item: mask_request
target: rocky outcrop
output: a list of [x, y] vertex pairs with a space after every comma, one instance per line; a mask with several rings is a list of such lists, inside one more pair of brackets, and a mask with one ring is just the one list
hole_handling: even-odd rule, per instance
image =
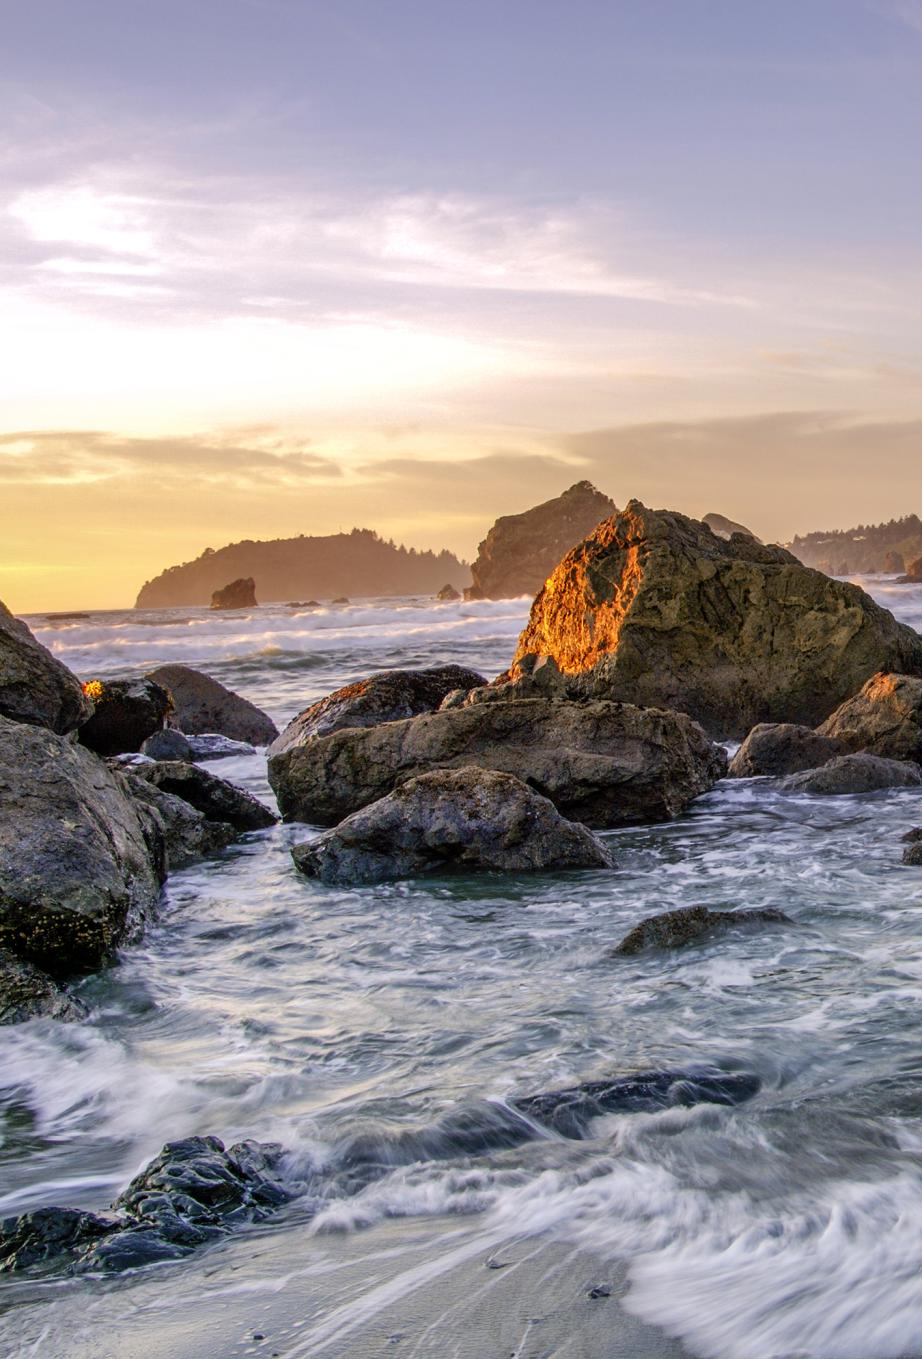
[[901, 576], [896, 583], [905, 584], [922, 584], [922, 557], [920, 557], [910, 563], [905, 575]]
[[146, 740], [163, 727], [171, 706], [169, 693], [162, 687], [149, 679], [134, 680], [92, 680], [84, 688], [93, 697], [94, 713], [79, 729], [79, 742], [98, 755], [105, 757], [139, 751]]
[[729, 777], [745, 778], [763, 775], [780, 777], [815, 768], [845, 752], [837, 742], [811, 728], [786, 723], [778, 724], [761, 724], [753, 728], [730, 763]]
[[773, 908], [734, 909], [714, 911], [702, 906], [691, 906], [661, 913], [647, 918], [634, 927], [611, 952], [615, 956], [632, 956], [653, 948], [678, 948], [719, 932], [741, 927], [752, 927], [765, 924], [791, 924], [790, 918], [783, 911]]
[[616, 512], [615, 504], [587, 481], [580, 481], [556, 498], [541, 504], [523, 513], [499, 518], [479, 546], [478, 555], [471, 568], [472, 586], [464, 592], [468, 599], [500, 599], [536, 594], [550, 573], [567, 551], [593, 531], [600, 521]]
[[84, 1007], [71, 997], [45, 973], [30, 963], [22, 962], [6, 949], [0, 948], [0, 1025], [18, 1023], [38, 1017], [60, 1020], [73, 1020], [83, 1018], [86, 1013]]
[[468, 691], [486, 683], [484, 676], [455, 664], [422, 670], [397, 670], [380, 673], [338, 690], [306, 708], [292, 720], [268, 750], [271, 756], [344, 728], [370, 727], [436, 710], [450, 692], [458, 690]]
[[255, 580], [251, 577], [241, 577], [214, 591], [211, 597], [210, 606], [211, 610], [230, 610], [257, 607], [257, 602], [255, 592]]
[[447, 582], [437, 593], [435, 598], [439, 601], [457, 601], [462, 598], [462, 594], [452, 585]]
[[175, 761], [158, 761], [132, 766], [131, 773], [134, 777], [145, 780], [157, 788], [189, 804], [211, 822], [230, 825], [238, 833], [265, 829], [275, 824], [277, 819], [273, 813], [247, 791], [194, 765]]
[[865, 753], [892, 760], [915, 760], [922, 763], [922, 679], [910, 675], [882, 673], [874, 676], [855, 695], [840, 706], [819, 729], [820, 736], [833, 741], [842, 753]]
[[131, 798], [120, 776], [86, 749], [44, 729], [0, 719], [0, 903], [0, 947], [58, 977], [93, 970], [110, 957], [117, 946], [132, 935], [156, 905], [165, 868], [162, 833], [154, 818]]
[[708, 513], [703, 516], [702, 522], [708, 526], [715, 535], [725, 540], [729, 540], [734, 534], [740, 534], [757, 542], [761, 542], [751, 530], [744, 526], [716, 513]]
[[801, 565], [790, 553], [737, 535], [724, 542], [702, 524], [672, 512], [650, 510], [634, 500], [562, 560], [535, 601], [513, 663], [512, 678], [530, 673], [548, 657], [562, 675], [556, 688], [563, 695], [622, 700], [686, 712], [719, 737], [741, 737], [760, 722], [788, 722], [814, 726], [879, 669], [922, 674], [922, 639], [852, 584], [834, 581]]
[[551, 800], [564, 817], [598, 828], [660, 820], [678, 814], [692, 799], [707, 791], [726, 771], [726, 756], [693, 721], [678, 713], [641, 709], [628, 704], [527, 699], [454, 708], [370, 728], [338, 730], [270, 757], [269, 776], [284, 818], [331, 826], [411, 779], [434, 770], [475, 766], [511, 774]]
[[0, 601], [0, 716], [16, 722], [45, 727], [58, 734], [66, 734], [87, 720], [93, 710], [92, 702], [84, 693], [80, 681], [33, 636], [27, 625], [13, 616]]
[[511, 872], [612, 867], [610, 855], [586, 827], [563, 819], [550, 802], [510, 775], [476, 767], [437, 771], [406, 782], [386, 796], [355, 813], [320, 838], [294, 847], [292, 853], [298, 870], [327, 884], [365, 884], [442, 872]]
[[[149, 808], [156, 817], [163, 833], [167, 867], [170, 871], [182, 868], [216, 853], [237, 839], [238, 830], [226, 820], [211, 819], [183, 798], [158, 786], [151, 779], [140, 776], [137, 766], [123, 771], [122, 776], [132, 797]], [[179, 786], [173, 779], [173, 787]]]
[[902, 553], [898, 551], [890, 551], [885, 554], [883, 565], [883, 572], [886, 574], [900, 574], [906, 571], [905, 560]]
[[186, 735], [214, 733], [255, 745], [268, 745], [278, 734], [277, 728], [268, 716], [248, 700], [231, 691], [210, 676], [184, 665], [170, 664], [151, 670], [146, 677], [168, 690], [174, 707], [169, 721]]
[[907, 865], [916, 866], [922, 866], [922, 827], [911, 830], [902, 837], [902, 841], [907, 846], [902, 855], [902, 862]]
[[792, 775], [781, 785], [788, 791], [827, 795], [860, 794], [901, 787], [913, 787], [922, 785], [922, 767], [912, 761], [898, 761], [865, 754], [853, 754], [835, 758], [819, 768]]

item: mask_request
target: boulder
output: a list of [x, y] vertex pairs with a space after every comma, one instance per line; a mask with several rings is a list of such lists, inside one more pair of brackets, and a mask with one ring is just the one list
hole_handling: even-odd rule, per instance
[[172, 728], [163, 728], [155, 732], [141, 743], [140, 753], [153, 760], [174, 760], [189, 761], [194, 759], [190, 743], [180, 730]]
[[729, 777], [744, 778], [762, 775], [783, 776], [819, 767], [843, 752], [842, 747], [835, 741], [818, 733], [812, 728], [787, 723], [775, 724], [761, 724], [753, 728], [730, 763]]
[[64, 1021], [83, 1019], [87, 1011], [80, 1003], [71, 997], [45, 973], [30, 963], [22, 962], [6, 949], [0, 948], [0, 1025], [23, 1022], [32, 1018], [41, 1017]]
[[422, 670], [397, 670], [381, 673], [340, 689], [311, 705], [294, 718], [268, 749], [271, 756], [344, 728], [370, 727], [436, 710], [448, 693], [457, 690], [467, 691], [486, 683], [484, 676], [454, 664]]
[[499, 518], [479, 546], [478, 555], [471, 568], [472, 584], [465, 592], [465, 597], [472, 600], [512, 598], [524, 595], [534, 596], [565, 553], [589, 534], [600, 521], [616, 512], [615, 504], [587, 481], [580, 481], [557, 497], [522, 513]]
[[462, 599], [462, 595], [451, 583], [445, 585], [437, 592], [436, 599], [440, 601], [456, 601]]
[[214, 733], [204, 733], [199, 735], [193, 735], [187, 738], [190, 751], [190, 758], [196, 762], [257, 755], [256, 748], [248, 743], [236, 740]]
[[731, 539], [734, 534], [740, 534], [757, 542], [762, 542], [751, 530], [741, 524], [737, 523], [718, 513], [709, 513], [703, 516], [702, 522], [708, 526], [715, 535], [725, 540]]
[[94, 704], [85, 694], [79, 680], [43, 646], [36, 640], [26, 624], [12, 615], [0, 601], [0, 716], [16, 722], [45, 727], [60, 735], [73, 731], [92, 714]]
[[896, 583], [905, 584], [922, 584], [922, 556], [909, 564], [905, 575], [901, 576]]
[[914, 760], [922, 762], [922, 679], [905, 674], [881, 673], [872, 677], [859, 692], [840, 706], [819, 729], [819, 735], [835, 742], [842, 753], [866, 753], [892, 760]]
[[149, 737], [161, 730], [170, 711], [170, 696], [166, 689], [149, 679], [134, 680], [90, 681], [84, 688], [93, 698], [94, 712], [79, 730], [79, 742], [98, 755], [106, 757], [138, 751]]
[[111, 957], [118, 944], [132, 936], [156, 906], [166, 866], [162, 831], [151, 813], [131, 798], [120, 775], [86, 749], [48, 731], [0, 719], [0, 897], [0, 946], [56, 977], [92, 970]]
[[170, 871], [184, 867], [216, 853], [237, 839], [238, 832], [229, 822], [210, 819], [186, 800], [160, 787], [150, 779], [139, 776], [136, 767], [124, 770], [123, 776], [130, 794], [140, 802], [150, 808], [159, 821], [164, 839], [167, 866]]
[[255, 592], [255, 580], [251, 577], [241, 577], [216, 590], [212, 594], [210, 606], [211, 610], [230, 610], [257, 607], [257, 602]]
[[169, 691], [173, 706], [170, 722], [187, 736], [214, 733], [255, 745], [266, 745], [278, 735], [278, 729], [268, 716], [248, 700], [231, 691], [210, 676], [184, 665], [169, 664], [150, 671], [146, 677]]
[[687, 712], [715, 736], [740, 738], [758, 723], [788, 722], [814, 726], [879, 669], [922, 674], [922, 639], [853, 584], [838, 582], [806, 567], [783, 548], [764, 546], [739, 534], [724, 542], [703, 524], [676, 513], [650, 510], [634, 500], [562, 559], [535, 601], [513, 662], [512, 679], [531, 672], [543, 658], [551, 658], [560, 674], [561, 694], [626, 701]]
[[914, 866], [922, 866], [922, 842], [916, 842], [907, 846], [902, 855], [902, 862], [907, 865]]
[[714, 911], [702, 906], [691, 906], [668, 911], [648, 917], [632, 929], [611, 952], [613, 956], [632, 956], [652, 948], [677, 948], [719, 931], [765, 924], [791, 924], [791, 920], [783, 911], [773, 908], [735, 909]]
[[195, 765], [176, 761], [160, 761], [132, 766], [131, 774], [189, 804], [203, 815], [208, 821], [228, 824], [240, 833], [265, 829], [275, 824], [278, 819], [267, 807], [245, 790]]
[[709, 790], [726, 771], [726, 753], [709, 740], [699, 726], [683, 715], [608, 702], [578, 703], [540, 698], [453, 708], [375, 727], [338, 730], [270, 757], [268, 774], [284, 818], [331, 826], [413, 778], [434, 770], [473, 766], [510, 773], [553, 802], [562, 815], [597, 828], [654, 821], [676, 816], [692, 799]]
[[885, 759], [865, 754], [852, 754], [835, 758], [819, 768], [798, 773], [785, 779], [782, 786], [785, 790], [824, 795], [860, 794], [901, 787], [912, 787], [922, 785], [922, 768], [914, 762]]
[[905, 560], [902, 553], [895, 550], [891, 550], [886, 553], [883, 565], [883, 572], [886, 574], [900, 574], [906, 571]]
[[586, 827], [563, 819], [551, 803], [511, 775], [474, 767], [437, 771], [407, 781], [391, 793], [354, 814], [316, 840], [293, 847], [292, 852], [297, 869], [328, 884], [372, 883], [441, 872], [501, 871], [512, 872], [578, 868], [611, 868], [611, 856]]

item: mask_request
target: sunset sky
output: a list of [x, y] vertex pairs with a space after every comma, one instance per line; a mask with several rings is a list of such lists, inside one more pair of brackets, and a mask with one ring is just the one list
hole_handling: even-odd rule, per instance
[[523, 509], [586, 476], [620, 503], [632, 496], [695, 514], [721, 510], [768, 538], [922, 511], [922, 141], [922, 0], [286, 0], [0, 0], [0, 595], [14, 611], [130, 605], [145, 578], [229, 540], [370, 527], [420, 547], [449, 547], [469, 558], [495, 515]]

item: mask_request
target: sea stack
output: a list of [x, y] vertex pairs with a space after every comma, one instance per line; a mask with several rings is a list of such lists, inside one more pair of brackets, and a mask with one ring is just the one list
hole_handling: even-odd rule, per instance
[[256, 607], [255, 582], [251, 576], [234, 580], [222, 588], [215, 591], [212, 595], [210, 607], [213, 610], [229, 610]]

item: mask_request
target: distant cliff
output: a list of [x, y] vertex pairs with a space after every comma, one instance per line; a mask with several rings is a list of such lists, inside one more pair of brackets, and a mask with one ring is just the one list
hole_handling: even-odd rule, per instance
[[470, 568], [446, 550], [438, 553], [399, 546], [366, 529], [354, 529], [349, 533], [318, 537], [301, 537], [264, 541], [245, 540], [216, 550], [206, 549], [196, 560], [170, 567], [141, 588], [135, 608], [208, 605], [213, 593], [239, 577], [253, 577], [260, 602], [285, 601], [289, 599], [433, 594], [448, 582], [461, 590], [470, 580]]
[[913, 514], [878, 525], [860, 525], [855, 529], [822, 531], [795, 538], [786, 546], [805, 564], [835, 575], [882, 572], [902, 572], [907, 564], [922, 555], [922, 522], [917, 515]]

